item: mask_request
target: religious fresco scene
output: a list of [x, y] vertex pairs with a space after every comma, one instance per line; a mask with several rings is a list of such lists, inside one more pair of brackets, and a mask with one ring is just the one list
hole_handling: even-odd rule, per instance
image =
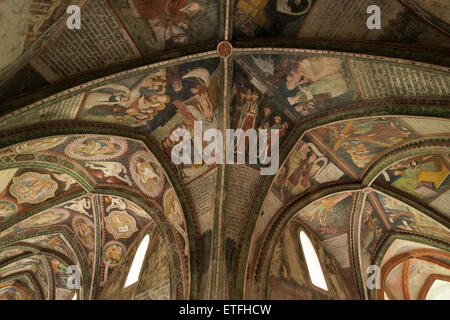
[[381, 183], [385, 183], [394, 188], [405, 192], [427, 203], [436, 209], [440, 210], [448, 216], [450, 213], [448, 206], [444, 205], [446, 200], [450, 194], [450, 159], [448, 154], [438, 155], [427, 154], [407, 159], [394, 164], [381, 174], [377, 179]]
[[[442, 0], [42, 0], [0, 0], [0, 175], [0, 300], [450, 300], [450, 4]], [[370, 5], [381, 12], [380, 27], [369, 28], [369, 10]], [[80, 9], [80, 28], [72, 26]]]

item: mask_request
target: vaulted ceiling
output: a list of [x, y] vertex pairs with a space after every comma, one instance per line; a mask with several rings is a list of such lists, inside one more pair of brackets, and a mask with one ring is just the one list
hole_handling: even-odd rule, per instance
[[[80, 299], [224, 299], [259, 298], [304, 299], [424, 299], [435, 281], [449, 281], [450, 219], [450, 76], [450, 26], [448, 1], [284, 0], [147, 0], [6, 0], [0, 1], [0, 157], [0, 299], [71, 299], [75, 291], [67, 288], [67, 267], [78, 265], [82, 276]], [[192, 164], [176, 166], [171, 160], [171, 132], [180, 127], [193, 132], [195, 121], [202, 121], [203, 129], [280, 129], [280, 167], [274, 176], [261, 176], [259, 165]], [[299, 230], [307, 232], [318, 252], [329, 290], [320, 290], [309, 281], [299, 243]], [[135, 251], [146, 233], [151, 240], [138, 284], [123, 288]], [[367, 6], [375, 4], [382, 9], [382, 29], [367, 29]], [[81, 6], [81, 29], [68, 30], [66, 8], [73, 4]], [[382, 288], [367, 288], [369, 265], [381, 267]], [[253, 115], [246, 112], [249, 100], [257, 106]]]

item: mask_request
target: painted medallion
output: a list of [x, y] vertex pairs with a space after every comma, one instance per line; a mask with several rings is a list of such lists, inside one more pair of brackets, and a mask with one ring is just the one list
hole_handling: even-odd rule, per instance
[[157, 162], [156, 158], [148, 152], [142, 151], [133, 155], [130, 161], [130, 166], [131, 174], [133, 179], [141, 190], [145, 194], [152, 198], [157, 197], [161, 192], [164, 186], [164, 180], [165, 178], [161, 168]]

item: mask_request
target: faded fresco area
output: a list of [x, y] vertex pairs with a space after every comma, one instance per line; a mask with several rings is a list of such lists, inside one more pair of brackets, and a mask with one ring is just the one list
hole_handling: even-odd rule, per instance
[[25, 277], [21, 278], [11, 282], [0, 282], [0, 300], [36, 300], [37, 298], [36, 292], [30, 281]]
[[431, 15], [439, 19], [448, 24], [450, 24], [450, 19], [447, 13], [450, 12], [450, 4], [448, 1], [444, 0], [413, 0], [414, 3], [420, 7], [425, 11]]
[[150, 229], [148, 233], [150, 236], [150, 240], [145, 260], [145, 264], [142, 269], [138, 285], [134, 294], [138, 297], [145, 294], [146, 299], [157, 300], [166, 300], [170, 299], [170, 273], [168, 263], [168, 254], [169, 254], [161, 236], [157, 230], [154, 224]]
[[268, 299], [308, 300], [315, 299], [321, 300], [336, 299], [347, 299], [351, 297], [347, 281], [343, 275], [334, 259], [324, 250], [320, 241], [311, 239], [316, 250], [327, 283], [328, 291], [325, 291], [314, 286], [311, 282], [306, 262], [301, 246], [299, 236], [302, 224], [297, 222], [295, 218], [288, 223], [276, 245], [270, 268], [268, 294]]
[[348, 228], [349, 220], [348, 222], [350, 212], [349, 211], [352, 205], [353, 195], [350, 191], [346, 193], [342, 193], [321, 199], [301, 210], [296, 216], [307, 224], [323, 240], [346, 233]]
[[20, 57], [28, 49], [56, 22], [64, 15], [68, 6], [74, 3], [79, 3], [82, 1], [60, 0], [4, 0], [0, 2], [0, 11], [2, 14], [0, 21], [0, 38], [2, 42], [0, 49], [0, 71]]

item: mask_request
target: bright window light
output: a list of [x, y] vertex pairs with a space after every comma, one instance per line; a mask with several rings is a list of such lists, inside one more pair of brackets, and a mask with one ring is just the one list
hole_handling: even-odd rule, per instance
[[435, 280], [432, 285], [427, 294], [426, 299], [427, 300], [450, 300], [450, 282], [445, 281], [441, 280]]
[[306, 261], [311, 281], [314, 285], [318, 287], [328, 291], [328, 290], [321, 266], [314, 248], [308, 236], [302, 231], [300, 233], [300, 239], [303, 251]]
[[135, 256], [125, 283], [125, 287], [127, 287], [137, 282], [139, 277], [140, 272], [142, 267], [145, 256], [149, 242], [149, 235], [146, 235], [140, 244], [137, 251]]

